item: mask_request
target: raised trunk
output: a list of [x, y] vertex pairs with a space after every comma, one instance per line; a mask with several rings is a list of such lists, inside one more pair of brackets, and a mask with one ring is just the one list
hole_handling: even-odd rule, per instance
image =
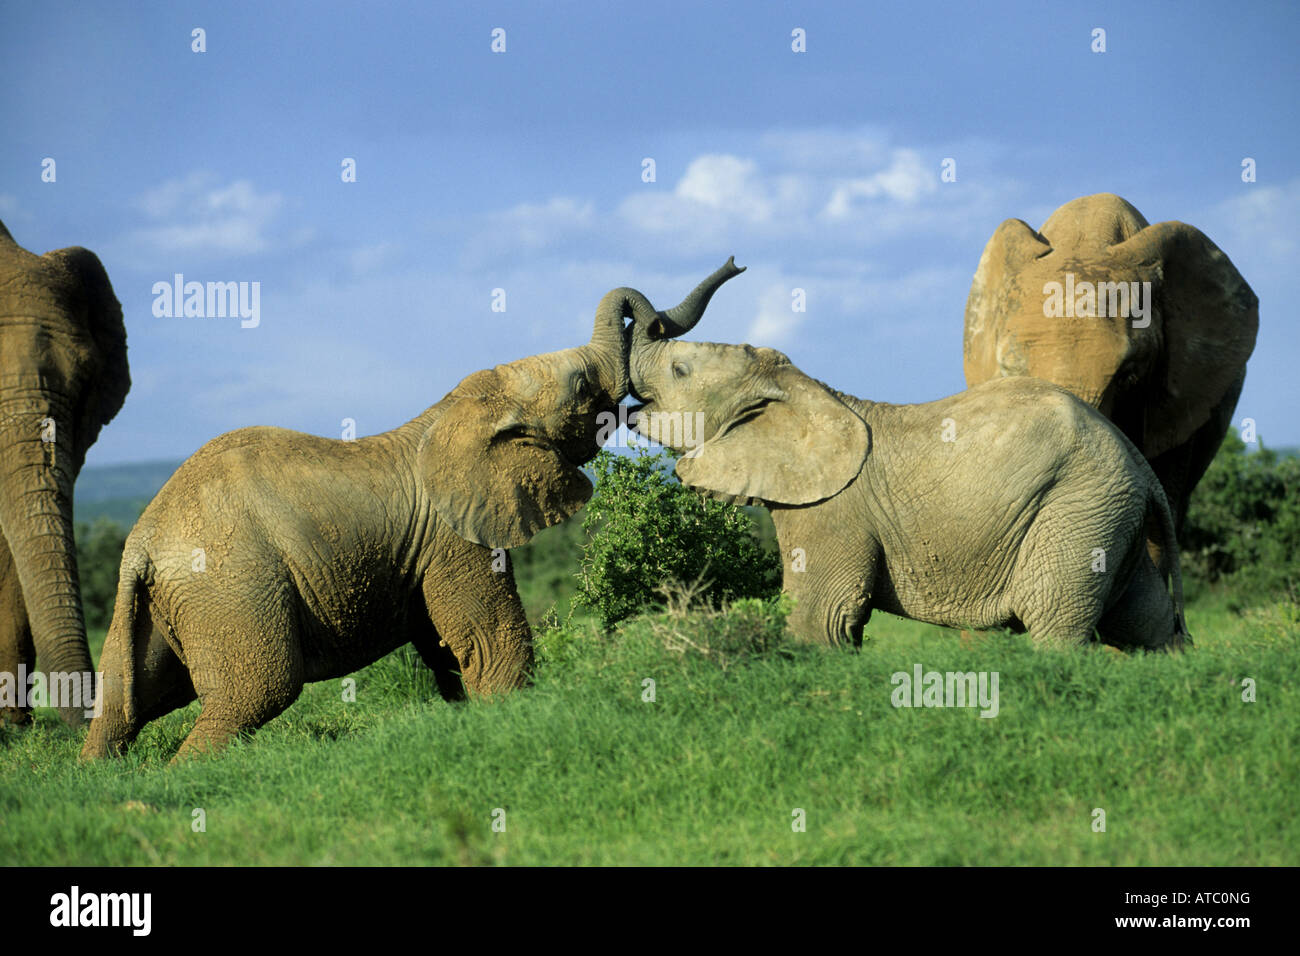
[[[664, 312], [658, 312], [641, 293], [631, 289], [616, 289], [603, 299], [597, 317], [597, 326], [599, 330], [602, 315], [616, 311], [618, 327], [622, 333], [626, 348], [627, 362], [625, 366], [626, 381], [634, 393], [638, 387], [638, 376], [631, 362], [638, 352], [654, 341], [678, 337], [691, 330], [701, 318], [712, 296], [723, 283], [744, 271], [746, 267], [736, 267], [733, 256], [727, 262], [698, 285], [680, 304]], [[632, 317], [633, 322], [626, 330], [622, 330], [622, 318]]]
[[737, 267], [732, 256], [727, 262], [699, 284], [679, 305], [662, 314], [658, 328], [651, 326], [652, 334], [661, 338], [675, 338], [688, 332], [696, 325], [702, 316], [712, 296], [723, 283], [744, 271], [746, 267]]
[[0, 447], [6, 452], [0, 475], [0, 528], [11, 551], [21, 587], [37, 657], [37, 668], [45, 674], [47, 689], [60, 695], [60, 712], [67, 723], [80, 726], [91, 703], [91, 686], [84, 686], [81, 677], [92, 670], [81, 605], [72, 518], [73, 454], [66, 437], [55, 431], [52, 442], [43, 441], [41, 423], [48, 413], [32, 413], [30, 400], [17, 409], [9, 401], [0, 413]]

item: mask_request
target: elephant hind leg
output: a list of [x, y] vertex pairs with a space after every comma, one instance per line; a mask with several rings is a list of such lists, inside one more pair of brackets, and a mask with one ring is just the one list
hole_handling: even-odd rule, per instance
[[1173, 603], [1164, 578], [1152, 562], [1143, 553], [1122, 596], [1101, 618], [1098, 629], [1104, 642], [1120, 648], [1158, 649], [1181, 645], [1182, 639]]
[[[1092, 571], [1087, 550], [1063, 549], [1054, 544], [1029, 551], [1026, 566], [1033, 570], [1012, 594], [1012, 615], [1038, 646], [1083, 645], [1092, 641], [1098, 620], [1104, 608], [1104, 575]], [[1052, 541], [1049, 530], [1040, 541]]]
[[199, 718], [172, 761], [175, 762], [197, 754], [222, 750], [236, 735], [254, 731], [279, 715], [297, 699], [304, 685], [305, 671], [297, 623], [287, 603], [269, 617], [220, 625], [220, 632], [208, 635], [199, 647], [185, 644], [192, 686], [203, 704]]
[[[167, 640], [162, 626], [155, 624], [146, 589], [140, 588], [140, 610], [133, 622], [132, 649], [125, 648], [127, 638], [116, 616], [105, 643], [98, 668], [104, 679], [99, 691], [98, 710], [82, 750], [82, 759], [89, 759], [121, 755], [146, 723], [185, 705], [194, 699], [195, 693], [185, 666]], [[135, 667], [131, 691], [134, 699], [129, 718], [125, 697], [127, 686], [125, 669]]]

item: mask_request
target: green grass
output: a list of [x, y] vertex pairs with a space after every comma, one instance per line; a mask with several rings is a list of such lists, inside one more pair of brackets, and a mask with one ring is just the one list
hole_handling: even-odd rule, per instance
[[[578, 626], [545, 634], [536, 686], [500, 701], [445, 705], [408, 649], [357, 673], [357, 701], [344, 703], [337, 680], [312, 685], [284, 715], [222, 755], [172, 767], [166, 764], [197, 717], [197, 703], [148, 726], [125, 759], [86, 766], [76, 760], [82, 737], [43, 710], [30, 730], [0, 729], [0, 860], [10, 864], [985, 864], [1246, 865], [1299, 863], [1296, 654], [1300, 624], [1294, 604], [1281, 603], [1234, 615], [1219, 601], [1188, 610], [1196, 647], [1186, 655], [1120, 655], [1105, 648], [1040, 652], [1023, 638], [994, 634], [963, 643], [955, 633], [877, 614], [861, 653], [788, 645], [717, 662], [717, 650], [748, 625], [697, 613], [638, 618], [607, 638]], [[890, 675], [919, 663], [929, 670], [994, 670], [1000, 673], [1000, 714], [985, 720], [973, 710], [892, 708]], [[712, 655], [664, 649], [673, 631], [714, 647]], [[1258, 702], [1241, 702], [1241, 678], [1256, 680]], [[793, 809], [806, 810], [806, 833], [791, 832]], [[1092, 832], [1093, 809], [1106, 812], [1106, 833]], [[656, 701], [641, 700], [646, 677], [656, 680]], [[491, 830], [496, 808], [505, 810], [505, 833]], [[206, 814], [206, 831], [192, 829], [196, 807]]]

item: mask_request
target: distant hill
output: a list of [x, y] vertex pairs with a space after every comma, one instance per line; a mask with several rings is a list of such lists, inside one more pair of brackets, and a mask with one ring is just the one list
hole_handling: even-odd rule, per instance
[[84, 468], [79, 476], [75, 488], [75, 517], [78, 522], [91, 523], [99, 517], [107, 517], [127, 527], [132, 526], [144, 508], [182, 462], [172, 460]]

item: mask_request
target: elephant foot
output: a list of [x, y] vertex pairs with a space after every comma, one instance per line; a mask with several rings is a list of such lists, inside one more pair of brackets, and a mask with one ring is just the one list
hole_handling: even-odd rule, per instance
[[133, 734], [111, 733], [107, 722], [101, 718], [93, 721], [79, 757], [81, 761], [99, 760], [123, 755], [129, 742], [134, 736]]

